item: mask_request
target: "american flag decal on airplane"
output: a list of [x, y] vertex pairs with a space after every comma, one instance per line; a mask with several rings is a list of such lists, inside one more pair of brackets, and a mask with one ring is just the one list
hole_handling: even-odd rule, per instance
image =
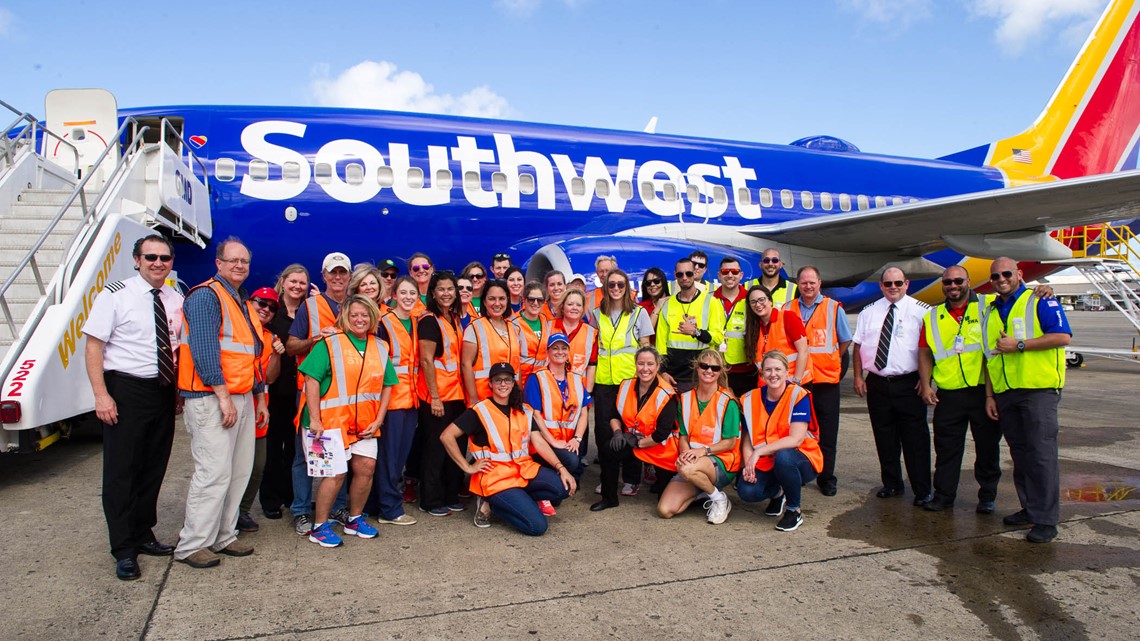
[[1027, 164], [1032, 164], [1031, 150], [1025, 149], [1020, 149], [1014, 148], [1012, 157], [1014, 161]]

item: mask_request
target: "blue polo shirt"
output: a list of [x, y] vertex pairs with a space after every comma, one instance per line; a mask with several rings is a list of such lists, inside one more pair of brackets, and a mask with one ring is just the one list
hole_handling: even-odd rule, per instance
[[[1043, 333], [1063, 333], [1071, 336], [1072, 332], [1060, 302], [1055, 298], [1051, 299], [1038, 299], [1036, 313]], [[1003, 323], [1007, 322], [1014, 303], [1027, 288], [1023, 283], [1007, 298], [997, 296], [991, 306], [996, 308]]]

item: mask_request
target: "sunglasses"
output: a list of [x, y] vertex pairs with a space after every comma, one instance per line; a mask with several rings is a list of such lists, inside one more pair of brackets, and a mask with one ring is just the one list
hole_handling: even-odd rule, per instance
[[260, 307], [264, 309], [268, 309], [273, 312], [277, 312], [278, 306], [276, 303], [259, 298], [255, 298], [251, 300]]
[[781, 258], [764, 257], [761, 261], [762, 264], [777, 264], [781, 262]]
[[616, 281], [607, 283], [607, 287], [612, 290], [624, 290], [626, 286], [624, 282]]
[[474, 273], [467, 276], [473, 280], [482, 280], [486, 277], [484, 273]]
[[995, 272], [990, 274], [990, 280], [995, 282], [1001, 279], [1010, 279], [1014, 276], [1014, 272], [1010, 270], [1006, 270], [999, 273]]
[[695, 271], [675, 271], [675, 278], [690, 278], [694, 277]]
[[497, 261], [510, 260], [510, 255], [506, 253], [498, 253], [493, 256], [493, 261]]
[[885, 287], [889, 287], [900, 288], [904, 286], [907, 281], [903, 280], [895, 280], [893, 281], [881, 281], [881, 284]]
[[432, 265], [414, 265], [410, 268], [412, 272], [428, 271], [432, 269]]
[[659, 286], [664, 282], [658, 278], [650, 278], [645, 280], [645, 286]]
[[167, 263], [172, 262], [173, 256], [169, 254], [157, 254], [150, 253], [146, 254], [142, 254], [141, 257], [149, 262], [153, 262], [160, 261], [163, 263]]
[[473, 290], [473, 286], [469, 285], [460, 285], [456, 288], [461, 292], [472, 292]]
[[741, 269], [724, 268], [726, 269], [721, 269], [719, 273], [722, 275], [737, 275], [741, 273]]
[[767, 298], [755, 298], [749, 300], [749, 305], [753, 305], [765, 304], [771, 301]]
[[390, 279], [395, 279], [397, 276], [397, 272], [382, 272], [381, 275], [383, 278]]
[[697, 364], [701, 370], [711, 371], [719, 373], [723, 368], [719, 365], [702, 362]]
[[705, 263], [693, 262], [694, 267], [698, 269], [702, 269], [706, 268], [707, 264]]
[[960, 277], [956, 278], [946, 278], [942, 279], [942, 285], [946, 286], [955, 285], [961, 285], [965, 283], [967, 279]]
[[543, 297], [526, 297], [526, 301], [529, 303], [541, 303], [545, 302], [545, 298]]

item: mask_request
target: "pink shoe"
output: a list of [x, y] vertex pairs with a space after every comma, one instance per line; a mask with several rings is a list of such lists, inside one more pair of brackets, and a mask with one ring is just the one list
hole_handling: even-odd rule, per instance
[[544, 500], [536, 502], [538, 505], [542, 513], [546, 516], [552, 516], [556, 515], [556, 509], [549, 500]]

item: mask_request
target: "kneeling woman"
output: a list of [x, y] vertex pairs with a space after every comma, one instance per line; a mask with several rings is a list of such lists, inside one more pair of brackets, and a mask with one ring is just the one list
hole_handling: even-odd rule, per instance
[[738, 448], [740, 417], [739, 405], [727, 387], [726, 365], [720, 352], [714, 349], [705, 349], [698, 355], [694, 369], [697, 386], [681, 395], [678, 402], [679, 454], [677, 461], [677, 474], [665, 489], [658, 504], [658, 512], [664, 518], [669, 518], [686, 510], [692, 501], [705, 495], [709, 500], [705, 505], [708, 523], [719, 524], [726, 520], [732, 506], [722, 489], [731, 483], [740, 467]]
[[770, 516], [782, 516], [775, 528], [782, 531], [793, 531], [803, 522], [800, 507], [801, 487], [815, 478], [822, 469], [823, 459], [818, 442], [818, 432], [808, 391], [788, 382], [789, 361], [782, 352], [773, 349], [763, 356], [761, 375], [764, 385], [758, 389], [747, 392], [741, 399], [747, 436], [743, 440], [743, 471], [737, 483], [737, 492], [743, 501], [752, 503], [771, 498], [765, 513]]
[[[525, 535], [541, 536], [547, 530], [547, 520], [536, 502], [541, 501], [559, 502], [576, 491], [576, 483], [572, 475], [558, 459], [541, 435], [533, 411], [522, 403], [522, 390], [516, 385], [514, 368], [509, 363], [495, 363], [490, 369], [491, 397], [475, 404], [445, 429], [440, 440], [455, 464], [471, 475], [470, 490], [478, 496], [474, 522], [477, 527], [488, 527], [493, 512]], [[459, 445], [459, 439], [469, 438], [469, 451], [475, 463], [468, 463]], [[529, 454], [531, 444], [534, 449], [553, 469], [538, 465]]]
[[[349, 519], [343, 526], [345, 534], [368, 538], [376, 537], [377, 531], [363, 516], [363, 509], [372, 485], [377, 453], [376, 436], [386, 414], [392, 387], [400, 382], [389, 357], [389, 346], [375, 335], [380, 312], [375, 302], [360, 294], [347, 299], [337, 320], [338, 331], [316, 343], [298, 369], [305, 377], [304, 402], [299, 424], [318, 438], [325, 431], [339, 431], [345, 445], [353, 476], [349, 492]], [[323, 547], [336, 547], [342, 542], [328, 522], [330, 509], [345, 480], [345, 473], [321, 480], [316, 493], [315, 520], [309, 538]]]

